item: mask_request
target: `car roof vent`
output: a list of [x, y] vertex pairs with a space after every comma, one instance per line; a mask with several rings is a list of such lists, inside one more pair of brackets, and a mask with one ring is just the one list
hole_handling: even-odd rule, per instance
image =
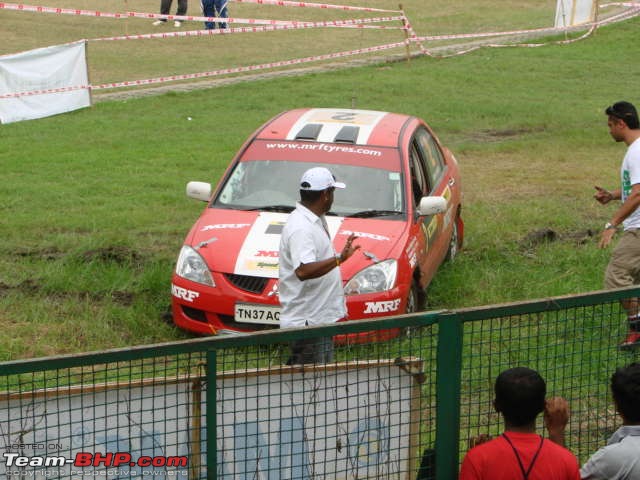
[[322, 124], [306, 124], [296, 135], [294, 140], [304, 140], [313, 141], [317, 139], [319, 135], [322, 128]]
[[358, 137], [359, 131], [359, 127], [351, 126], [343, 126], [337, 134], [334, 140], [335, 143], [344, 143], [355, 144]]

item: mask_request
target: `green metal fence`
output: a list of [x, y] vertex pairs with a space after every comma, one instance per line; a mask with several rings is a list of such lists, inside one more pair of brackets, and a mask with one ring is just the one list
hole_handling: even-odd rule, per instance
[[[638, 359], [638, 351], [621, 351], [616, 347], [627, 331], [619, 300], [640, 296], [640, 289], [626, 289], [530, 302], [444, 312], [431, 312], [372, 321], [347, 322], [333, 326], [275, 331], [235, 337], [212, 338], [70, 356], [0, 363], [0, 478], [125, 479], [145, 477], [191, 479], [455, 479], [470, 437], [501, 432], [501, 418], [491, 408], [493, 381], [501, 370], [518, 365], [535, 368], [546, 378], [549, 394], [567, 397], [572, 409], [566, 444], [583, 461], [602, 444], [618, 423], [608, 393], [609, 377], [616, 367]], [[288, 341], [330, 335], [337, 341], [335, 362], [327, 365], [287, 365]], [[401, 334], [389, 340], [360, 344], [352, 341], [373, 332], [382, 336], [391, 332]]]

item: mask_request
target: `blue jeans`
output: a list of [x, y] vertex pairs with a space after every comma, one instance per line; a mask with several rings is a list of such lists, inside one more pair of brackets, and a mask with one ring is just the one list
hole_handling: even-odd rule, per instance
[[[228, 18], [227, 0], [201, 0], [202, 11], [204, 16], [209, 17], [213, 17]], [[216, 27], [214, 22], [205, 22], [205, 29], [215, 29]], [[227, 23], [222, 23], [217, 24], [219, 28], [223, 29], [227, 28]]]
[[300, 339], [290, 342], [290, 346], [291, 354], [286, 365], [325, 363], [329, 363], [333, 361], [333, 356], [334, 350], [332, 337], [318, 337], [309, 339]]

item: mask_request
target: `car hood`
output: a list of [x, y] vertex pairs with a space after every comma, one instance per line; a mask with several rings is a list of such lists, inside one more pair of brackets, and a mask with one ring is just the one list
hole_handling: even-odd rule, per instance
[[[243, 211], [208, 208], [201, 216], [193, 227], [187, 239], [186, 243], [199, 251], [212, 271], [242, 275], [274, 278], [278, 278], [278, 254], [281, 231], [288, 217], [286, 213]], [[355, 233], [358, 238], [354, 243], [362, 248], [342, 268], [346, 278], [375, 261], [384, 260], [391, 257], [406, 229], [405, 221], [399, 220], [364, 219], [327, 216], [327, 221], [336, 252], [341, 251], [349, 235]]]

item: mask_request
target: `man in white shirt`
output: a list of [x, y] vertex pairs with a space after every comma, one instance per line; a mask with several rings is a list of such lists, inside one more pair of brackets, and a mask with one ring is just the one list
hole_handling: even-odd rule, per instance
[[618, 368], [612, 376], [611, 381], [611, 389], [616, 409], [623, 421], [623, 426], [618, 429], [609, 439], [606, 446], [594, 453], [580, 470], [581, 478], [585, 480], [633, 480], [640, 479], [640, 363], [632, 363], [626, 367]]
[[[606, 109], [610, 134], [616, 142], [624, 142], [628, 147], [621, 168], [621, 188], [610, 192], [597, 186], [594, 197], [600, 204], [606, 204], [615, 199], [620, 199], [622, 203], [602, 231], [599, 245], [601, 249], [608, 246], [619, 226], [623, 225], [623, 233], [612, 253], [611, 258], [605, 273], [605, 286], [612, 289], [640, 284], [640, 123], [636, 109], [631, 103], [622, 101], [614, 104]], [[633, 298], [621, 302], [627, 313], [630, 333], [620, 347], [624, 349], [640, 346], [640, 322], [638, 298]]]
[[[306, 171], [300, 181], [300, 201], [289, 217], [282, 231], [279, 252], [279, 296], [282, 309], [280, 316], [280, 328], [329, 324], [345, 318], [347, 314], [346, 305], [339, 265], [353, 255], [359, 246], [352, 244], [356, 237], [352, 235], [348, 238], [340, 254], [335, 251], [325, 218], [325, 214], [330, 211], [333, 201], [335, 188], [345, 188], [345, 183], [337, 182], [329, 170], [323, 167], [315, 167]], [[333, 343], [331, 337], [319, 337], [308, 339], [301, 339], [291, 343], [291, 357], [288, 364], [327, 362], [333, 361]]]

